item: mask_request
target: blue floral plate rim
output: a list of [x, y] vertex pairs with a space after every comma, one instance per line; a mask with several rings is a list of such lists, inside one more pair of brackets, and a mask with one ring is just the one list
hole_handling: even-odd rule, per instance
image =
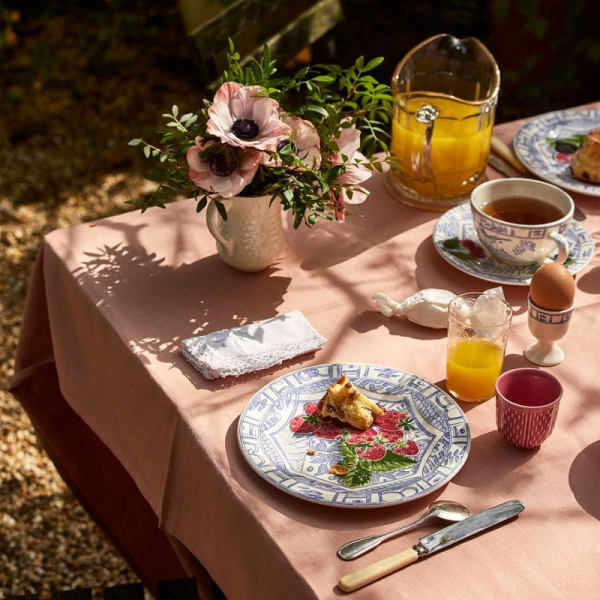
[[[365, 363], [347, 363], [343, 362], [317, 365], [295, 370], [268, 383], [251, 398], [241, 413], [238, 425], [238, 443], [243, 457], [257, 474], [280, 491], [313, 503], [346, 508], [370, 508], [400, 504], [420, 498], [433, 492], [449, 482], [460, 470], [467, 459], [471, 443], [471, 434], [466, 416], [456, 402], [445, 392], [430, 382], [400, 369]], [[419, 450], [407, 465], [386, 470], [374, 469], [365, 484], [350, 486], [343, 482], [347, 480], [329, 471], [343, 459], [340, 439], [322, 439], [315, 434], [306, 435], [293, 432], [290, 423], [308, 412], [307, 407], [313, 406], [343, 373], [364, 393], [387, 409], [386, 415], [404, 419], [412, 428], [399, 443], [411, 444]], [[393, 453], [389, 449], [394, 443], [386, 444], [385, 458], [362, 458], [374, 450], [366, 443], [356, 442], [355, 453], [362, 451], [359, 462], [381, 467]], [[378, 431], [378, 437], [384, 429], [374, 426]], [[353, 466], [357, 471], [360, 464]]]
[[[469, 202], [466, 202], [444, 213], [435, 224], [432, 239], [436, 250], [445, 261], [464, 273], [486, 281], [509, 285], [528, 286], [538, 265], [516, 266], [501, 262], [492, 256], [484, 246], [480, 243], [474, 226]], [[570, 254], [564, 266], [573, 274], [578, 273], [590, 262], [594, 254], [594, 244], [590, 235], [578, 221], [572, 220], [566, 234], [570, 247]]]
[[[600, 110], [590, 109], [567, 109], [547, 113], [534, 117], [521, 126], [514, 138], [513, 145], [516, 154], [522, 163], [533, 173], [541, 179], [571, 192], [600, 197], [600, 184], [587, 183], [574, 178], [570, 169], [570, 156], [579, 146], [582, 136], [592, 130], [600, 127]], [[564, 140], [570, 148], [567, 153], [558, 152], [556, 141]]]

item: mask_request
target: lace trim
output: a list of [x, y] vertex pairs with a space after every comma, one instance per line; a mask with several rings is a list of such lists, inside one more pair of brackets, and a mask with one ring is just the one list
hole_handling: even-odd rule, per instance
[[327, 340], [318, 334], [317, 334], [296, 342], [272, 347], [262, 352], [235, 356], [228, 355], [226, 359], [222, 358], [218, 351], [213, 350], [201, 336], [190, 340], [184, 340], [181, 345], [181, 350], [185, 358], [207, 379], [231, 376], [238, 376], [249, 372], [261, 370], [280, 364], [286, 360], [315, 350], [321, 347]]

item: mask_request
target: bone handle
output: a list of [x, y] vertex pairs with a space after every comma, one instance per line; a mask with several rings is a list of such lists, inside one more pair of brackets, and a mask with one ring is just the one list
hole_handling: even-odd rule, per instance
[[415, 562], [420, 557], [414, 548], [411, 548], [399, 553], [371, 564], [363, 568], [341, 577], [338, 583], [340, 589], [345, 592], [351, 592]]
[[518, 171], [523, 174], [527, 174], [528, 172], [515, 154], [511, 148], [510, 148], [499, 139], [493, 135], [491, 142], [491, 146], [494, 151], [505, 160]]

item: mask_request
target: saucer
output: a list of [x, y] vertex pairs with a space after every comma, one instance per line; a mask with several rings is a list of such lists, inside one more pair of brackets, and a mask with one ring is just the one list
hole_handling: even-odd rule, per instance
[[[530, 284], [532, 275], [539, 265], [516, 266], [501, 262], [492, 256], [479, 240], [473, 222], [470, 204], [466, 202], [444, 213], [436, 223], [432, 237], [435, 248], [443, 259], [459, 270], [480, 279], [501, 284], [526, 286]], [[579, 222], [572, 220], [566, 235], [569, 242], [570, 251], [565, 266], [572, 274], [579, 272], [589, 263], [595, 251], [592, 238]]]
[[529, 170], [540, 178], [565, 190], [600, 197], [600, 185], [580, 181], [573, 177], [570, 167], [570, 162], [574, 153], [582, 143], [584, 135], [594, 129], [600, 128], [600, 111], [591, 109], [578, 109], [551, 112], [535, 117], [523, 125], [516, 134], [513, 144], [515, 152], [520, 160]]

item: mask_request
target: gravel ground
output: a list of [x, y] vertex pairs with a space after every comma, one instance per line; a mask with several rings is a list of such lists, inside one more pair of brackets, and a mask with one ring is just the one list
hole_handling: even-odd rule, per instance
[[28, 417], [7, 389], [13, 374], [15, 353], [28, 280], [44, 233], [128, 210], [126, 201], [148, 190], [141, 175], [142, 161], [126, 143], [132, 138], [155, 130], [162, 114], [173, 104], [198, 103], [202, 88], [193, 79], [194, 53], [182, 31], [175, 3], [128, 1], [92, 2], [84, 8], [74, 1], [42, 3], [44, 14], [39, 13], [40, 3], [26, 2], [21, 12], [0, 5], [0, 22], [2, 73], [0, 152], [0, 543], [0, 597], [36, 592], [48, 599], [52, 591], [90, 585], [98, 599], [104, 587], [138, 579], [70, 493], [39, 444]]

